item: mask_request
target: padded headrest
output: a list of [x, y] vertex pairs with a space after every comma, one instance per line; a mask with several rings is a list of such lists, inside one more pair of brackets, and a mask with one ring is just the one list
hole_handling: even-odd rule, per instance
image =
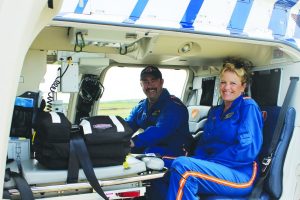
[[200, 106], [188, 106], [189, 118], [189, 122], [198, 122], [202, 119], [207, 117], [209, 109], [212, 107], [208, 106], [204, 106], [198, 105]]
[[202, 89], [202, 77], [195, 77], [193, 81], [193, 89]]

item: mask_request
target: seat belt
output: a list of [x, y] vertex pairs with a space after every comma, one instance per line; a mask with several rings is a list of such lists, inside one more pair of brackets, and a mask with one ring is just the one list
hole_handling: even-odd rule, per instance
[[[19, 192], [21, 200], [33, 200], [34, 198], [33, 193], [28, 183], [24, 177], [21, 174], [10, 170], [10, 168], [7, 168], [5, 173], [6, 173], [8, 179], [10, 179], [10, 177], [13, 179]], [[9, 191], [4, 193], [5, 197], [5, 198], [10, 197]]]
[[292, 96], [296, 87], [296, 85], [299, 79], [299, 77], [290, 77], [290, 83], [283, 103], [281, 108], [275, 128], [271, 143], [266, 155], [264, 156], [261, 164], [262, 164], [261, 176], [254, 188], [249, 199], [254, 200], [259, 198], [262, 192], [263, 188], [263, 184], [269, 172], [272, 160], [279, 140], [284, 123], [285, 117], [285, 115], [289, 107]]
[[[34, 196], [29, 184], [28, 183], [24, 177], [23, 169], [21, 163], [20, 157], [18, 157], [15, 161], [16, 161], [18, 169], [18, 172], [11, 171], [11, 169], [10, 168], [6, 168], [5, 175], [5, 182], [9, 181], [12, 178], [14, 181], [16, 185], [16, 188], [19, 192], [20, 198], [23, 200], [30, 200], [34, 199]], [[11, 198], [10, 193], [6, 190], [4, 190], [3, 193], [3, 197], [6, 198], [10, 199]], [[6, 163], [9, 163], [15, 160], [14, 159], [7, 159]]]
[[105, 194], [101, 187], [95, 174], [93, 168], [87, 148], [82, 135], [83, 133], [82, 127], [77, 125], [72, 125], [71, 131], [70, 150], [69, 162], [68, 175], [67, 182], [72, 183], [77, 182], [78, 180], [79, 167], [79, 163], [83, 170], [86, 177], [88, 181], [92, 187], [103, 199], [108, 200], [108, 198]]
[[[193, 89], [190, 93], [187, 100], [187, 104], [186, 105], [188, 106], [193, 105], [197, 105], [198, 95], [198, 90], [197, 89]], [[195, 97], [195, 102], [192, 102], [192, 101]]]

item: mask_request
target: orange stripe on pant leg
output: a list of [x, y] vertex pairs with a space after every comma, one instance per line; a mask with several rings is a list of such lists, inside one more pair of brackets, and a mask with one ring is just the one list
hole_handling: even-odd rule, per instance
[[226, 186], [228, 186], [234, 188], [246, 188], [252, 185], [255, 179], [257, 171], [257, 165], [255, 161], [253, 164], [253, 173], [251, 178], [248, 182], [244, 183], [236, 183], [221, 179], [205, 174], [197, 172], [189, 171], [188, 171], [183, 174], [181, 179], [179, 183], [179, 188], [177, 194], [176, 200], [181, 200], [183, 195], [183, 188], [185, 185], [186, 181], [189, 176], [193, 176], [196, 177], [210, 181]]
[[168, 159], [173, 160], [177, 158], [178, 157], [165, 156], [163, 156], [162, 159]]

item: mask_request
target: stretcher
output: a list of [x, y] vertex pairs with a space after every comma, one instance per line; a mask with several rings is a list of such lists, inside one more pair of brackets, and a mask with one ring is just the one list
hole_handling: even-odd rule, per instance
[[[93, 168], [96, 176], [106, 195], [111, 199], [122, 199], [132, 197], [144, 196], [146, 188], [146, 182], [150, 180], [162, 177], [167, 169], [164, 168], [158, 171], [149, 169], [144, 161], [138, 159], [133, 155], [129, 155], [126, 160], [126, 165]], [[67, 176], [67, 170], [55, 170], [47, 169], [40, 164], [35, 159], [21, 160], [23, 175], [30, 186], [35, 198], [41, 198], [74, 195], [88, 195], [97, 196], [97, 193], [93, 193], [93, 190], [86, 178], [82, 169], [79, 170], [78, 183], [66, 184]], [[11, 179], [4, 183], [4, 188], [7, 189], [11, 196], [18, 200], [19, 194], [14, 181]], [[19, 172], [17, 161], [10, 162], [6, 168], [10, 168], [11, 171]]]

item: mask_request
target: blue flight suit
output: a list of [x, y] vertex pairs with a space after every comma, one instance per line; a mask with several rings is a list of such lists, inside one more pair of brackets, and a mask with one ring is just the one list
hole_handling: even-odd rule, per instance
[[207, 122], [204, 128], [204, 132], [201, 136], [194, 153], [193, 157], [180, 157], [174, 160], [170, 170], [171, 174], [167, 200], [189, 200], [198, 199], [198, 195], [209, 194], [231, 196], [244, 196], [250, 193], [255, 182], [258, 169], [256, 161], [261, 148], [263, 139], [262, 136], [263, 120], [261, 112], [258, 106], [254, 100], [241, 96], [234, 100], [234, 101], [229, 109], [223, 114], [224, 104], [214, 107], [209, 113]]
[[167, 89], [163, 89], [158, 101], [152, 106], [150, 110], [148, 108], [149, 101], [146, 99], [142, 100], [131, 112], [129, 116], [125, 119], [135, 133], [140, 128], [144, 130], [144, 131], [131, 139], [134, 141], [135, 146], [132, 150], [133, 153], [156, 153], [161, 155], [176, 156], [184, 155], [183, 145], [188, 146], [192, 141], [192, 137], [189, 132], [188, 121], [188, 111], [186, 107], [177, 97], [170, 95]]

